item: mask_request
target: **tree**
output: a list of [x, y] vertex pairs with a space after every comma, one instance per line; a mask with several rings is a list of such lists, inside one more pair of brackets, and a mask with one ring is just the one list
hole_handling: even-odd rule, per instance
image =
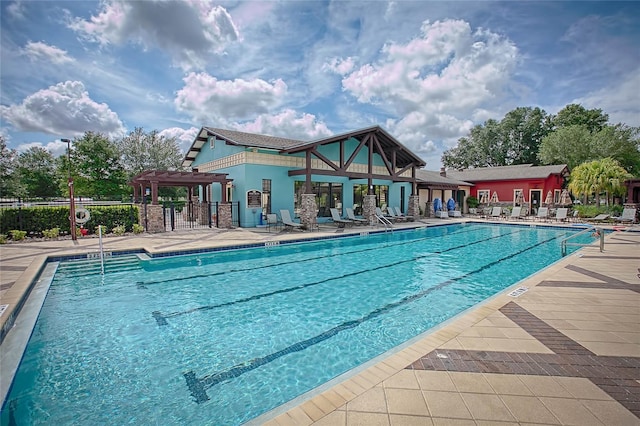
[[24, 188], [20, 183], [15, 172], [17, 154], [15, 150], [7, 148], [7, 147], [4, 137], [0, 135], [0, 197], [14, 197], [23, 196]]
[[605, 126], [599, 131], [592, 134], [585, 125], [573, 125], [560, 128], [543, 139], [539, 153], [540, 159], [543, 164], [567, 164], [571, 169], [582, 163], [610, 157], [618, 162], [624, 169], [633, 174], [640, 173], [639, 129], [621, 124], [614, 126], [609, 125]]
[[600, 158], [610, 157], [618, 161], [622, 167], [632, 174], [636, 176], [640, 175], [640, 128], [629, 127], [623, 124], [618, 124], [614, 126], [609, 125], [604, 127], [598, 132], [592, 135], [590, 147], [595, 157]]
[[85, 196], [100, 199], [112, 199], [121, 198], [129, 193], [126, 183], [125, 171], [120, 163], [120, 155], [117, 145], [102, 134], [90, 132], [86, 132], [82, 138], [73, 140], [71, 156], [77, 174], [74, 178], [74, 191], [77, 196]]
[[158, 131], [154, 130], [147, 134], [142, 128], [137, 128], [120, 140], [117, 144], [122, 156], [122, 164], [129, 178], [130, 178], [146, 170], [180, 170], [183, 155], [180, 150], [176, 137], [167, 137], [159, 135]]
[[589, 110], [578, 104], [568, 104], [554, 116], [551, 119], [552, 124], [555, 129], [559, 129], [563, 127], [574, 126], [574, 125], [585, 126], [590, 133], [595, 133], [601, 130], [608, 122], [609, 118], [607, 114], [603, 113], [601, 109], [593, 109]]
[[21, 182], [26, 188], [26, 196], [31, 197], [43, 197], [41, 198], [61, 196], [56, 174], [56, 166], [54, 158], [50, 152], [41, 147], [34, 146], [19, 155], [16, 170], [17, 174]]
[[537, 153], [543, 137], [547, 135], [551, 128], [550, 120], [545, 111], [538, 108], [520, 107], [511, 111], [499, 122], [492, 119], [487, 120], [483, 125], [478, 125], [472, 128], [468, 137], [461, 138], [457, 146], [443, 153], [442, 162], [446, 167], [459, 168], [500, 166], [520, 164], [539, 164]]
[[623, 181], [632, 177], [617, 161], [611, 158], [605, 158], [583, 163], [573, 169], [571, 173], [568, 188], [575, 196], [583, 196], [588, 197], [595, 194], [596, 201], [596, 205], [600, 206], [600, 193], [607, 193], [607, 202], [609, 202], [609, 195], [622, 195], [625, 189]]
[[582, 163], [586, 161], [593, 160], [593, 154], [590, 150], [591, 140], [591, 134], [585, 126], [581, 125], [571, 125], [559, 129], [544, 137], [540, 146], [539, 153], [540, 161], [544, 164], [567, 164], [570, 170]]

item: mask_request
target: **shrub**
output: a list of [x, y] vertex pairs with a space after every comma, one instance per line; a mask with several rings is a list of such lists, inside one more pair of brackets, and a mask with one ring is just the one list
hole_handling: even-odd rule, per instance
[[119, 226], [115, 226], [112, 230], [113, 233], [118, 236], [124, 235], [126, 231], [126, 229], [124, 225], [117, 225]]
[[[17, 229], [26, 231], [29, 235], [42, 235], [44, 230], [59, 228], [61, 233], [70, 234], [69, 211], [69, 206], [40, 206], [38, 207], [8, 208], [0, 209], [0, 234], [9, 234], [11, 230]], [[89, 211], [91, 218], [85, 225], [88, 230], [99, 224], [103, 225], [104, 229], [111, 229], [116, 226], [123, 225], [130, 230], [133, 224], [138, 222], [138, 207], [127, 205], [116, 205], [112, 206], [92, 206], [84, 207]]]
[[47, 229], [42, 231], [44, 237], [47, 238], [53, 239], [58, 237], [60, 232], [60, 228], [56, 228]]
[[469, 208], [476, 208], [479, 204], [479, 200], [474, 196], [469, 196], [467, 199], [467, 204]]
[[10, 232], [12, 240], [17, 241], [22, 241], [26, 237], [27, 233], [26, 231], [16, 230], [11, 230]]
[[6, 235], [2, 234], [0, 234], [0, 244], [5, 244], [7, 243], [7, 239]]
[[132, 225], [132, 229], [134, 233], [135, 234], [139, 234], [144, 232], [144, 227], [141, 225], [137, 223], [135, 223]]

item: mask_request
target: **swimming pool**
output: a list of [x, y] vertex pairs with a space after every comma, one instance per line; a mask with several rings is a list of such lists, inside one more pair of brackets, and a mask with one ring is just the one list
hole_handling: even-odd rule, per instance
[[458, 224], [407, 231], [277, 246], [138, 261], [134, 269], [101, 275], [66, 272], [62, 263], [52, 282], [2, 414], [2, 423], [33, 424], [66, 423], [81, 424], [242, 424], [416, 336], [560, 259], [560, 240], [578, 231], [568, 228]]

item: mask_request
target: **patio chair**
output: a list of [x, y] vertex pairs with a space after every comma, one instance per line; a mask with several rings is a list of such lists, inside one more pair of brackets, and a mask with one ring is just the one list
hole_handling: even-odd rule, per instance
[[380, 207], [376, 207], [376, 213], [378, 217], [381, 217], [391, 222], [395, 222], [396, 220], [393, 216], [387, 215], [385, 215], [382, 211]]
[[595, 217], [588, 220], [590, 221], [597, 222], [601, 222], [609, 219], [610, 215], [608, 214], [600, 214]]
[[537, 214], [534, 219], [537, 220], [541, 220], [545, 221], [548, 220], [549, 216], [549, 208], [547, 207], [540, 207], [538, 210]]
[[353, 225], [354, 222], [341, 218], [337, 208], [332, 208], [330, 209], [332, 220], [338, 227], [339, 228], [343, 228], [348, 225]]
[[406, 218], [396, 215], [395, 211], [394, 211], [393, 207], [389, 206], [387, 209], [387, 214], [392, 220], [401, 221], [406, 221]]
[[291, 230], [298, 229], [302, 230], [304, 229], [304, 225], [293, 221], [288, 210], [282, 209], [284, 210], [280, 210], [280, 213], [282, 221], [285, 227], [285, 230]]
[[493, 206], [490, 217], [493, 218], [501, 218], [502, 216], [502, 208], [498, 206], [494, 207]]
[[555, 221], [565, 221], [567, 220], [568, 208], [558, 208], [556, 211]]
[[636, 221], [636, 209], [634, 208], [625, 208], [623, 211], [622, 215], [619, 217], [612, 217], [615, 221], [624, 223], [625, 222], [635, 223]]
[[395, 211], [396, 215], [402, 218], [404, 218], [408, 221], [414, 221], [414, 217], [410, 215], [406, 215], [401, 211], [400, 207], [396, 206], [395, 209]]
[[459, 210], [451, 210], [449, 211], [448, 212], [448, 216], [451, 217], [457, 217], [459, 218], [463, 216]]
[[521, 213], [522, 207], [516, 206], [517, 207], [513, 207], [509, 217], [511, 219], [519, 219], [521, 215]]
[[273, 213], [272, 214], [268, 214], [266, 215], [267, 219], [267, 223], [269, 233], [270, 231], [273, 226], [277, 231], [282, 224], [279, 220], [277, 216], [277, 214]]
[[356, 224], [367, 224], [369, 220], [362, 218], [356, 217], [354, 212], [352, 208], [346, 208], [346, 210], [347, 218]]

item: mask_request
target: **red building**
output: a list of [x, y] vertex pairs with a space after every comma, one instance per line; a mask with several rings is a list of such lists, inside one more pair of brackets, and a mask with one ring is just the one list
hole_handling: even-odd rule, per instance
[[536, 166], [526, 164], [521, 165], [459, 170], [448, 170], [445, 176], [474, 184], [469, 188], [470, 196], [476, 196], [481, 204], [506, 205], [519, 205], [527, 207], [531, 213], [535, 213], [540, 205], [559, 204], [561, 200], [561, 195], [569, 174], [568, 166], [564, 165]]

